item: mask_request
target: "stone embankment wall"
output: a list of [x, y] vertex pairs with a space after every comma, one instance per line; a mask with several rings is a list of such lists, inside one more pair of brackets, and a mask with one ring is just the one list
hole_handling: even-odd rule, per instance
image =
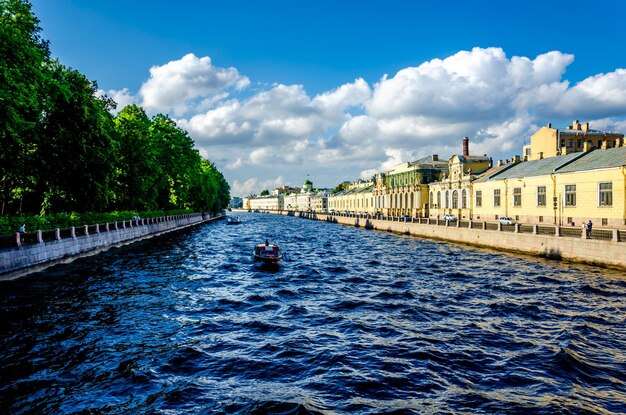
[[376, 218], [360, 215], [336, 215], [302, 212], [282, 211], [273, 213], [301, 217], [377, 230], [417, 236], [430, 239], [450, 241], [464, 244], [557, 259], [561, 259], [595, 265], [626, 269], [626, 231], [615, 229], [594, 229], [590, 239], [586, 239], [581, 229], [557, 226], [523, 225], [518, 224], [509, 226], [484, 222], [447, 222], [442, 220], [410, 218]]
[[0, 250], [0, 280], [11, 280], [35, 272], [41, 271], [48, 267], [59, 263], [68, 262], [83, 256], [93, 255], [106, 250], [188, 227], [213, 220], [222, 218], [222, 216], [214, 217], [198, 213], [119, 222], [73, 228], [61, 231], [57, 229], [52, 241], [44, 241], [41, 230], [36, 232], [37, 237], [36, 244], [20, 244], [20, 235], [16, 233], [16, 247]]

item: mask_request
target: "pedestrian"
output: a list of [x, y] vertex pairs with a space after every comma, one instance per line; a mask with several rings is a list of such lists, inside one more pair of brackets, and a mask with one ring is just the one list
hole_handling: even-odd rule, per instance
[[587, 239], [591, 239], [591, 237], [592, 229], [593, 225], [591, 220], [590, 219], [587, 225]]
[[587, 225], [584, 220], [582, 223], [582, 236], [586, 237], [584, 238], [586, 239], [588, 238]]
[[24, 224], [23, 224], [19, 227], [18, 231], [20, 236], [20, 243], [24, 243], [25, 234], [27, 233], [26, 229], [26, 225]]

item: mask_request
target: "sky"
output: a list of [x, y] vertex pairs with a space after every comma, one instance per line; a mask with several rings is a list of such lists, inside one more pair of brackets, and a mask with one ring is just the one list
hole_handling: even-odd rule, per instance
[[167, 114], [189, 133], [201, 154], [215, 163], [231, 185], [232, 196], [243, 196], [284, 185], [300, 186], [307, 176], [320, 188], [368, 177], [402, 163], [437, 153], [441, 160], [460, 153], [462, 136], [470, 137], [470, 153], [500, 159], [513, 158], [536, 130], [549, 122], [562, 129], [576, 120], [590, 123], [592, 129], [626, 132], [626, 2], [616, 0], [578, 1], [366, 1], [247, 1], [31, 0], [45, 39], [50, 41], [52, 56], [97, 82], [101, 92], [115, 99], [119, 110], [130, 103], [142, 106], [149, 115]]

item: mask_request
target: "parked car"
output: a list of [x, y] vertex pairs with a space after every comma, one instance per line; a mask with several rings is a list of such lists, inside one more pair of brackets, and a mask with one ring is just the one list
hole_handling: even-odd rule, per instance
[[444, 216], [444, 220], [449, 221], [456, 221], [457, 219], [455, 215], [451, 214], [445, 214]]
[[404, 214], [400, 216], [400, 220], [406, 221], [412, 218], [411, 217], [411, 216]]
[[499, 220], [500, 223], [504, 225], [513, 225], [514, 223], [514, 221], [509, 217], [500, 217]]

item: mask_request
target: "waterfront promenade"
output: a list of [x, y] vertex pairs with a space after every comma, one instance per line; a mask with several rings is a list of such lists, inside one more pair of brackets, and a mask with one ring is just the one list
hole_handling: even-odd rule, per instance
[[196, 213], [161, 217], [82, 226], [43, 232], [39, 230], [29, 235], [25, 242], [19, 233], [14, 236], [12, 247], [0, 249], [0, 281], [15, 279], [32, 273], [41, 271], [55, 264], [69, 262], [81, 257], [97, 254], [106, 250], [193, 226], [224, 217], [220, 216], [213, 217], [209, 214]]
[[626, 270], [626, 230], [612, 229], [593, 229], [591, 239], [584, 239], [580, 228], [554, 225], [536, 225], [526, 224], [504, 225], [495, 222], [473, 221], [458, 221], [448, 222], [442, 219], [381, 216], [375, 216], [364, 214], [323, 213], [282, 210], [283, 211], [260, 211], [267, 213], [295, 216], [376, 230], [385, 231], [431, 239], [448, 241], [470, 245], [533, 255], [555, 259], [559, 259], [599, 266], [613, 267]]

